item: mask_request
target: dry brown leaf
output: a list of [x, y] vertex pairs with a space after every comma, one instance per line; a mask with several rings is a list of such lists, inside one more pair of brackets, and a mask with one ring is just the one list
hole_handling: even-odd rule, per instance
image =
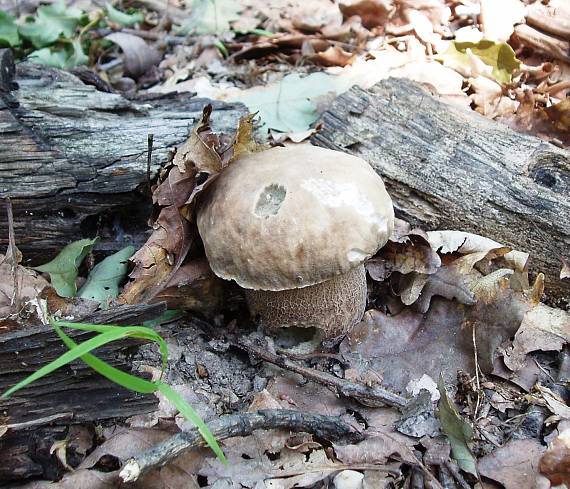
[[19, 311], [13, 310], [13, 302], [16, 291], [14, 289], [14, 272], [16, 273], [18, 301], [22, 305], [28, 300], [37, 298], [44, 288], [50, 285], [42, 276], [35, 272], [20, 265], [14, 265], [4, 260], [4, 255], [0, 255], [0, 320], [18, 312]]
[[570, 488], [570, 429], [567, 428], [556, 437], [542, 456], [540, 460], [539, 467], [540, 473], [549, 479], [553, 486], [559, 486], [563, 484]]
[[379, 26], [383, 26], [394, 11], [393, 1], [389, 0], [340, 0], [339, 7], [342, 13], [346, 18], [354, 16], [359, 16], [364, 27], [369, 28]]
[[570, 132], [570, 97], [569, 97], [547, 108], [543, 109], [546, 115], [553, 126], [556, 130], [562, 133], [566, 133]]
[[471, 331], [463, 326], [464, 316], [463, 307], [443, 299], [435, 298], [427, 314], [418, 313], [407, 308], [398, 314], [390, 316], [375, 310], [367, 311], [362, 321], [347, 336], [340, 346], [340, 351], [351, 367], [363, 373], [371, 369], [382, 378], [384, 386], [399, 392], [404, 392], [410, 381], [421, 378], [425, 374], [437, 379], [442, 371], [447, 381], [453, 381], [458, 370], [474, 371], [474, 358]]
[[520, 327], [515, 336], [512, 348], [507, 351], [504, 360], [508, 368], [514, 371], [519, 370], [524, 365], [524, 361], [527, 353], [538, 350], [547, 351], [560, 351], [563, 346], [570, 341], [570, 314], [562, 310], [552, 308], [543, 304], [539, 305], [529, 310], [524, 316]]
[[119, 46], [123, 52], [124, 56], [124, 71], [126, 75], [136, 79], [143, 75], [153, 66], [158, 65], [162, 57], [158, 51], [153, 47], [149, 46], [141, 37], [131, 34], [120, 32], [115, 32], [104, 37]]
[[343, 67], [349, 65], [354, 61], [355, 57], [353, 53], [345, 51], [341, 47], [337, 46], [329, 46], [326, 50], [319, 52], [312, 56], [311, 55], [311, 59], [317, 64], [325, 66], [338, 66]]
[[385, 246], [381, 249], [377, 255], [367, 262], [366, 266], [373, 279], [380, 280], [394, 272], [398, 272], [404, 274], [415, 272], [423, 274], [435, 274], [441, 265], [441, 260], [438, 255], [432, 248], [423, 233], [416, 231], [412, 231], [404, 235], [392, 237]]
[[[175, 275], [183, 287], [190, 286], [188, 282], [197, 265], [189, 265], [190, 269], [178, 273], [192, 244], [197, 237], [192, 226], [195, 197], [212, 183], [220, 172], [237, 157], [243, 153], [264, 149], [251, 140], [252, 136], [253, 114], [241, 119], [233, 139], [212, 133], [209, 123], [212, 107], [208, 105], [203, 112], [202, 118], [194, 128], [188, 140], [180, 146], [175, 155], [172, 164], [154, 192], [153, 202], [160, 207], [160, 212], [153, 226], [154, 231], [143, 247], [136, 252], [131, 259], [136, 265], [130, 276], [132, 280], [125, 288], [119, 300], [128, 303], [149, 302], [167, 287], [174, 288], [180, 284], [174, 280]], [[181, 295], [174, 293], [174, 289], [165, 294], [174, 302], [182, 301]], [[212, 280], [206, 288], [211, 286], [210, 290], [215, 291], [215, 285]], [[203, 304], [203, 296], [198, 303]]]
[[546, 425], [563, 420], [570, 420], [570, 408], [561, 397], [550, 389], [541, 385], [537, 385], [537, 389], [549, 410], [554, 414], [546, 420]]
[[478, 460], [478, 469], [481, 475], [501, 483], [505, 489], [533, 489], [538, 478], [542, 478], [538, 472], [539, 461], [544, 449], [539, 440], [535, 439], [524, 439], [520, 440], [511, 440], [505, 445], [496, 449], [491, 453]]
[[177, 270], [166, 285], [164, 289], [153, 298], [153, 302], [158, 302], [165, 301], [169, 309], [178, 309], [189, 310], [207, 315], [213, 314], [217, 311], [222, 299], [223, 293], [223, 281], [216, 276], [212, 271], [206, 259], [199, 258], [183, 265]]
[[[429, 241], [434, 249], [444, 254], [456, 252], [463, 254], [468, 254], [478, 252], [489, 251], [506, 247], [497, 242], [488, 238], [474, 234], [460, 231], [445, 230], [443, 231], [432, 231], [427, 233]], [[514, 250], [505, 254], [504, 258], [508, 266], [518, 271], [525, 271], [530, 254]]]
[[384, 432], [373, 434], [357, 444], [351, 445], [341, 445], [333, 444], [336, 456], [341, 461], [348, 465], [356, 466], [372, 464], [376, 465], [385, 464], [391, 459], [395, 459], [413, 465], [417, 464], [418, 462], [411, 449], [399, 439], [402, 436], [395, 437], [393, 432]]
[[455, 299], [459, 302], [466, 305], [472, 305], [476, 302], [474, 296], [470, 290], [466, 274], [462, 268], [466, 266], [460, 259], [448, 264], [442, 265], [434, 274], [428, 275], [413, 272], [409, 274], [401, 276], [398, 282], [394, 287], [397, 294], [400, 295], [402, 302], [406, 305], [410, 305], [415, 303], [419, 311], [423, 313], [427, 312], [430, 306], [431, 301], [434, 296], [439, 296], [444, 297], [450, 300]]

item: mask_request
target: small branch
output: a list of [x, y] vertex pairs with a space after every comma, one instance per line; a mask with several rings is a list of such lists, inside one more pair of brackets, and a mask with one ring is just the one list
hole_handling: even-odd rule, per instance
[[335, 388], [338, 393], [346, 397], [352, 398], [364, 405], [371, 407], [378, 407], [387, 405], [400, 409], [406, 406], [409, 400], [399, 395], [377, 386], [371, 387], [354, 382], [339, 378], [328, 373], [302, 366], [293, 361], [270, 352], [265, 348], [259, 347], [247, 340], [240, 338], [233, 340], [234, 345], [254, 356], [287, 370], [297, 373], [310, 380], [331, 387]]
[[570, 42], [557, 38], [551, 36], [524, 24], [522, 24], [515, 27], [515, 33], [522, 43], [550, 56], [563, 61], [568, 62], [570, 50]]
[[152, 162], [153, 140], [154, 136], [151, 132], [147, 136], [147, 164], [146, 173], [147, 183], [149, 195], [153, 196], [152, 195], [151, 167]]
[[[245, 413], [223, 416], [209, 423], [208, 427], [218, 441], [238, 436], [248, 436], [255, 430], [262, 429], [266, 430], [279, 428], [299, 432], [311, 433], [318, 437], [331, 441], [342, 441], [353, 443], [361, 440], [365, 437], [353, 427], [342, 421], [340, 417], [312, 414], [289, 410], [261, 410], [256, 413]], [[131, 482], [136, 480], [143, 474], [151, 469], [161, 467], [192, 448], [205, 446], [204, 440], [197, 429], [186, 431], [177, 434], [126, 462], [119, 475], [124, 482]]]

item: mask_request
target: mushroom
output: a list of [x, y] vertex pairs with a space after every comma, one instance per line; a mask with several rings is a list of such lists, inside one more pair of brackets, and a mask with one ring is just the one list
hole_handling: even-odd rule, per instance
[[381, 179], [365, 160], [352, 155], [309, 145], [274, 148], [242, 156], [225, 169], [204, 193], [198, 205], [197, 224], [209, 264], [216, 275], [227, 280], [233, 280], [244, 289], [250, 313], [269, 331], [284, 327], [315, 327], [324, 331], [325, 340], [330, 343], [340, 338], [355, 324], [361, 320], [366, 306], [367, 292], [364, 262], [386, 243], [393, 229], [394, 214], [391, 200]]

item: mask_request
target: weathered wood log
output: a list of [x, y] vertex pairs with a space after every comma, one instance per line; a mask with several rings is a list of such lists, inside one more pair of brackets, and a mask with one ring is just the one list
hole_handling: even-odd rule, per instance
[[[54, 441], [65, 438], [68, 425], [117, 418], [123, 418], [151, 411], [156, 408], [157, 400], [155, 396], [138, 394], [121, 387], [95, 373], [81, 361], [76, 361], [35, 382], [7, 399], [0, 399], [0, 482], [11, 480], [20, 480], [35, 476], [45, 475], [46, 468], [38, 460], [45, 456], [50, 459], [49, 448]], [[30, 374], [68, 350], [50, 326], [31, 326], [25, 329], [0, 334], [0, 394]], [[108, 311], [101, 311], [81, 319], [85, 322], [112, 324], [140, 324], [145, 320], [155, 318], [165, 311], [166, 307], [164, 303], [150, 305], [120, 306]], [[97, 350], [98, 357], [119, 369], [130, 371], [129, 351], [133, 346], [133, 341], [113, 342]], [[84, 331], [67, 330], [67, 332], [78, 343], [93, 335]], [[47, 448], [47, 454], [39, 453]]]
[[354, 88], [337, 98], [322, 118], [323, 128], [313, 139], [314, 144], [350, 152], [366, 159], [384, 179], [394, 201], [397, 216], [425, 230], [454, 229], [477, 233], [531, 254], [532, 258], [531, 270], [544, 272], [546, 276], [546, 290], [553, 302], [563, 306], [570, 304], [570, 280], [560, 280], [561, 258], [570, 259], [570, 153], [538, 138], [516, 132], [504, 125], [488, 119], [472, 111], [444, 103], [413, 82], [399, 79], [388, 79], [367, 90]]
[[[245, 107], [197, 98], [186, 94], [150, 97], [133, 102], [118, 94], [99, 91], [93, 86], [82, 83], [76, 76], [62, 71], [27, 63], [14, 66], [10, 51], [0, 49], [0, 198], [10, 197], [13, 203], [16, 241], [25, 258], [37, 264], [49, 260], [66, 244], [82, 237], [92, 237], [97, 233], [102, 237], [97, 249], [117, 250], [129, 244], [143, 244], [147, 238], [146, 219], [150, 211], [150, 199], [147, 192], [147, 135], [152, 132], [154, 139], [152, 177], [168, 159], [169, 151], [185, 140], [207, 102], [215, 106], [212, 123], [215, 130], [229, 132], [234, 130], [240, 116], [246, 113]], [[7, 243], [6, 212], [0, 212], [0, 251]]]

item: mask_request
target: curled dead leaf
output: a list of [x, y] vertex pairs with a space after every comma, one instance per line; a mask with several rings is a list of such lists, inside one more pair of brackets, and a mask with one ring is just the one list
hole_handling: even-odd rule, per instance
[[162, 58], [159, 52], [154, 48], [148, 45], [141, 37], [121, 32], [115, 32], [104, 37], [119, 46], [123, 52], [124, 56], [124, 68], [125, 74], [136, 79], [143, 75], [153, 66], [157, 65]]

